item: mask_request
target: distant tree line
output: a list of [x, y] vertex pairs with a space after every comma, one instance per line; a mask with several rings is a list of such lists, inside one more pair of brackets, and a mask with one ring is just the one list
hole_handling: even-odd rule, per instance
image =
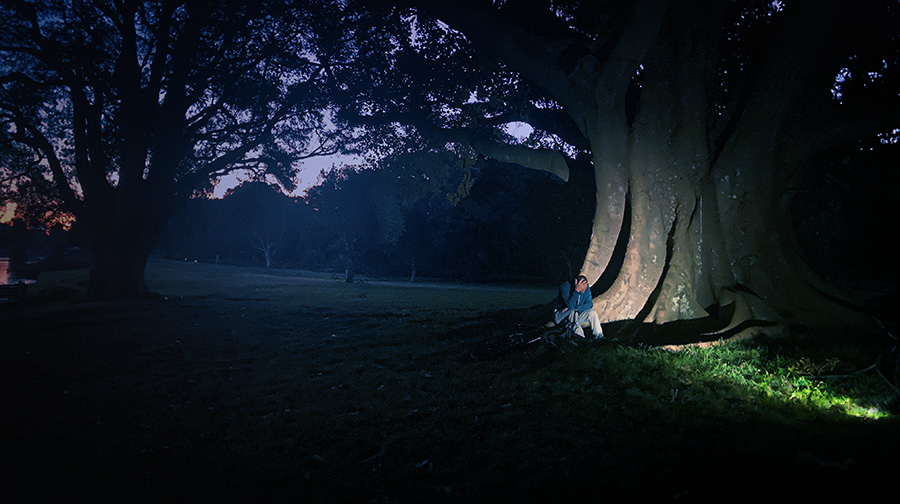
[[[351, 282], [357, 274], [379, 277], [402, 277], [413, 281], [422, 277], [469, 280], [556, 280], [573, 274], [584, 251], [577, 248], [589, 236], [593, 194], [579, 184], [564, 184], [539, 171], [522, 172], [521, 168], [495, 162], [476, 163], [445, 154], [415, 154], [388, 162], [378, 167], [339, 166], [323, 172], [317, 184], [308, 189], [303, 197], [288, 197], [278, 186], [259, 181], [242, 183], [220, 199], [192, 198], [180, 210], [166, 229], [157, 252], [172, 259], [273, 268], [293, 268], [331, 271]], [[582, 175], [591, 176], [587, 166]]]

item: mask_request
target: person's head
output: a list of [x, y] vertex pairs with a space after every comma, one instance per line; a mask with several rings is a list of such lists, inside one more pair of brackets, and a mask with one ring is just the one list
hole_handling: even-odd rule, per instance
[[581, 292], [585, 292], [588, 286], [588, 282], [587, 278], [583, 275], [579, 275], [575, 278], [574, 283], [576, 291]]

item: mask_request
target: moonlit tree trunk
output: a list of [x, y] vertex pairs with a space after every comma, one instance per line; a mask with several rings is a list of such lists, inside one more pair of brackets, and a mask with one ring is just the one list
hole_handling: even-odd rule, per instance
[[[807, 152], [791, 125], [793, 105], [805, 88], [804, 72], [812, 72], [814, 45], [823, 41], [828, 25], [823, 23], [813, 30], [788, 23], [776, 35], [778, 51], [767, 58], [743, 111], [717, 153], [708, 140], [713, 137], [706, 118], [712, 105], [704, 77], [716, 71], [705, 38], [677, 29], [689, 12], [674, 10], [647, 54], [636, 115], [630, 125], [609, 129], [609, 114], [598, 118], [598, 133], [591, 142], [595, 155], [597, 202], [592, 241], [581, 272], [594, 282], [607, 266], [617, 239], [627, 239], [624, 262], [612, 286], [594, 301], [604, 321], [631, 319], [659, 323], [706, 317], [708, 306], [734, 307], [731, 327], [748, 320], [776, 321], [830, 328], [856, 319], [856, 315], [827, 299], [828, 287], [802, 262], [792, 227], [789, 190]], [[624, 222], [625, 204], [629, 204], [630, 222]], [[620, 238], [622, 226], [628, 231]], [[628, 121], [619, 114], [619, 123]]]

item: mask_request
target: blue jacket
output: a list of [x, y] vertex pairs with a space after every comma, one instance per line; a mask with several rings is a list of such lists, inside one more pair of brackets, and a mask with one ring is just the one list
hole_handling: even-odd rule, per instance
[[570, 282], [564, 282], [559, 289], [559, 297], [557, 301], [558, 308], [564, 308], [573, 309], [582, 312], [592, 309], [593, 305], [590, 287], [587, 288], [584, 293], [580, 293], [575, 290]]

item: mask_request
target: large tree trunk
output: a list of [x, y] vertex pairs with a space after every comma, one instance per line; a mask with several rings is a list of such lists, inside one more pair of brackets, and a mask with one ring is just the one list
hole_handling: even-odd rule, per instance
[[170, 198], [163, 196], [159, 187], [155, 187], [151, 182], [140, 180], [133, 185], [120, 183], [111, 193], [112, 197], [106, 200], [94, 200], [90, 206], [91, 212], [83, 214], [82, 218], [89, 230], [91, 241], [92, 264], [89, 276], [88, 297], [97, 300], [110, 300], [140, 298], [151, 295], [145, 280], [146, 264], [169, 218], [171, 209]]
[[92, 265], [89, 276], [88, 298], [99, 300], [131, 299], [148, 296], [150, 292], [145, 281], [145, 272], [146, 264], [150, 254], [150, 249], [132, 240], [119, 240], [107, 238], [101, 240], [92, 246]]
[[710, 308], [731, 307], [731, 320], [721, 322], [719, 334], [749, 321], [831, 328], [863, 322], [863, 316], [845, 304], [802, 260], [791, 223], [790, 187], [805, 154], [791, 137], [790, 110], [805, 81], [791, 77], [810, 69], [807, 46], [826, 34], [825, 25], [816, 32], [805, 29], [801, 40], [786, 26], [777, 54], [767, 58], [765, 72], [719, 152], [709, 143], [712, 136], [707, 120], [711, 104], [702, 76], [710, 74], [709, 48], [691, 37], [704, 35], [678, 29], [683, 13], [673, 13], [647, 58], [636, 115], [632, 121], [619, 111], [599, 115], [591, 143], [595, 158], [597, 201], [591, 244], [582, 271], [592, 282], [605, 272], [617, 240], [626, 240], [624, 261], [610, 288], [596, 297], [595, 304], [603, 321], [667, 322], [708, 317]]

